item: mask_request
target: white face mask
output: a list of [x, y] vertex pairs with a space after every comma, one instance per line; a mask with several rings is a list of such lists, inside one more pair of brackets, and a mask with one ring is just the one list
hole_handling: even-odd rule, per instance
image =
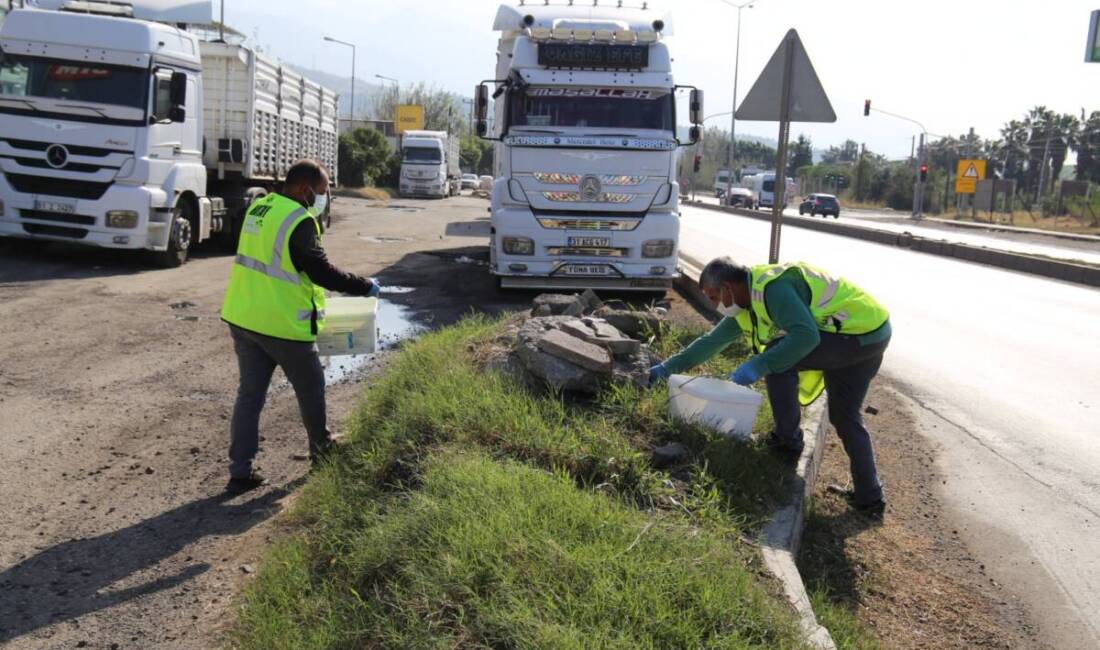
[[732, 305], [728, 306], [721, 302], [717, 305], [716, 310], [725, 317], [733, 318], [742, 311], [742, 308], [731, 300]]
[[312, 205], [312, 210], [315, 217], [319, 217], [324, 214], [327, 204], [328, 198], [327, 194], [317, 194]]

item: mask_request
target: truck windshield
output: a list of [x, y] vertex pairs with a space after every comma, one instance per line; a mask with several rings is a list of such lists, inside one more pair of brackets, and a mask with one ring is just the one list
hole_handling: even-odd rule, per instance
[[582, 87], [560, 88], [538, 87], [511, 94], [509, 120], [510, 126], [555, 127], [587, 127], [673, 131], [674, 108], [673, 95], [665, 90], [625, 88], [586, 88]]
[[441, 150], [427, 147], [409, 147], [404, 149], [403, 158], [404, 162], [427, 164], [438, 164], [442, 162]]
[[762, 185], [763, 191], [768, 192], [773, 192], [775, 188], [775, 180], [765, 180]]
[[9, 54], [0, 54], [0, 94], [19, 97], [33, 97], [115, 105], [145, 110], [148, 70], [87, 62], [76, 62]]

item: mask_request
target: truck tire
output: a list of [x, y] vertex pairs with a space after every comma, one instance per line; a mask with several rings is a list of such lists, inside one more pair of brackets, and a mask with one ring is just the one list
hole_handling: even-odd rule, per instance
[[186, 200], [181, 200], [173, 211], [169, 231], [168, 243], [165, 251], [154, 252], [152, 256], [154, 264], [162, 268], [177, 268], [186, 262], [194, 240], [195, 232], [196, 217], [192, 203]]

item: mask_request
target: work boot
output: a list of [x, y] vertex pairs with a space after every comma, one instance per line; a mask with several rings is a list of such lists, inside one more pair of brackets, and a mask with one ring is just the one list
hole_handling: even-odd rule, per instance
[[258, 488], [268, 484], [268, 480], [257, 471], [253, 470], [247, 477], [231, 478], [226, 486], [226, 491], [231, 494], [242, 494]]

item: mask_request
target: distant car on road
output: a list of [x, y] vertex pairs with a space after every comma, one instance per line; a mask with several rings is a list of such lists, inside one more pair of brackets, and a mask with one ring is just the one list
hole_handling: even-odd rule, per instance
[[830, 216], [839, 219], [840, 207], [839, 202], [836, 196], [828, 194], [822, 194], [817, 193], [807, 196], [801, 203], [799, 207], [799, 215], [809, 214], [813, 216], [820, 213], [824, 218]]
[[493, 176], [489, 175], [481, 175], [480, 178], [480, 190], [490, 191], [492, 190], [493, 180]]
[[741, 207], [747, 209], [753, 209], [755, 206], [755, 193], [750, 189], [742, 187], [735, 187], [730, 189], [730, 194], [728, 198], [725, 202], [729, 207]]
[[463, 174], [461, 177], [461, 189], [466, 190], [464, 189], [477, 190], [480, 184], [480, 180], [476, 174]]

